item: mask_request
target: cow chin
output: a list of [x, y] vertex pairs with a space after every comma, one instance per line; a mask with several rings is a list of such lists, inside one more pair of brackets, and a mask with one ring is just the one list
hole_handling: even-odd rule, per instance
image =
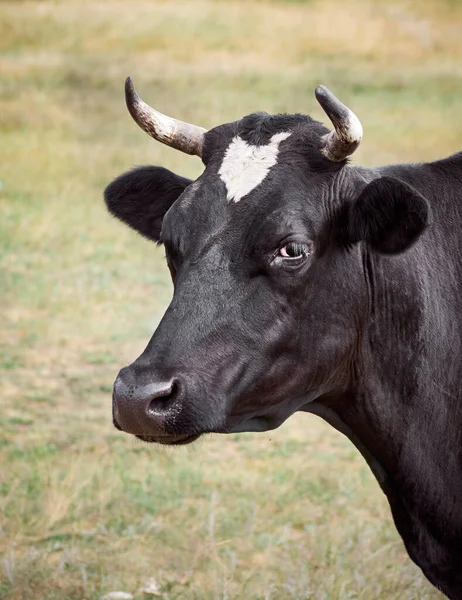
[[202, 434], [193, 434], [195, 435], [173, 436], [159, 436], [137, 435], [134, 436], [140, 440], [149, 443], [153, 443], [172, 446], [185, 445], [189, 444], [197, 440]]
[[[145, 434], [132, 434], [138, 439], [144, 442], [149, 443], [154, 443], [164, 445], [172, 445], [176, 446], [181, 445], [186, 445], [191, 443], [197, 440], [202, 434], [178, 435], [157, 435], [157, 436]], [[119, 424], [114, 414], [113, 419], [113, 423], [114, 427], [120, 431], [124, 431], [122, 427]]]

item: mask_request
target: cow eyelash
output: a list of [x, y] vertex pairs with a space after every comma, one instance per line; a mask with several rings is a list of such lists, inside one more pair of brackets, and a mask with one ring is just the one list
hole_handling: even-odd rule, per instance
[[279, 247], [277, 251], [273, 255], [271, 263], [276, 266], [283, 266], [292, 267], [299, 266], [309, 258], [312, 253], [312, 245], [304, 242], [289, 242]]
[[278, 256], [290, 260], [294, 260], [306, 258], [311, 254], [308, 244], [297, 242], [291, 242], [278, 249]]

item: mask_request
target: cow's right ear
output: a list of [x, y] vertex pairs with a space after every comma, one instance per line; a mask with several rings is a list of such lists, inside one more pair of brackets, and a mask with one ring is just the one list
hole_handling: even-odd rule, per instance
[[136, 168], [121, 175], [105, 188], [104, 197], [109, 212], [150, 240], [159, 241], [160, 233], [164, 216], [171, 206], [192, 181], [180, 176], [162, 167], [144, 166]]

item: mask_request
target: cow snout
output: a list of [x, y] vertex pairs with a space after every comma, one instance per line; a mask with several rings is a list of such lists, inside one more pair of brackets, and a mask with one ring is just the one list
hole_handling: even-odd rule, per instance
[[173, 419], [176, 412], [176, 404], [179, 398], [181, 384], [177, 379], [151, 378], [148, 383], [142, 383], [137, 380], [132, 370], [128, 367], [121, 370], [114, 384], [113, 399], [114, 422], [125, 432], [138, 435], [160, 436], [165, 435], [165, 424]]

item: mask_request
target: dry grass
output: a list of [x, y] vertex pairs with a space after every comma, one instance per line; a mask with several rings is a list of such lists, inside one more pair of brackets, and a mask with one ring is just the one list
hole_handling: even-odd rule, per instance
[[350, 443], [314, 417], [298, 415], [272, 434], [209, 437], [193, 448], [170, 451], [143, 446], [114, 430], [110, 422], [110, 389], [117, 370], [140, 354], [170, 297], [170, 282], [159, 250], [112, 220], [104, 211], [100, 195], [108, 180], [130, 166], [152, 161], [193, 177], [200, 173], [200, 162], [156, 144], [141, 133], [126, 114], [122, 91], [124, 76], [131, 74], [143, 96], [163, 111], [208, 127], [256, 110], [304, 112], [323, 118], [313, 99], [313, 87], [322, 81], [351, 105], [364, 122], [366, 138], [356, 160], [365, 164], [404, 160], [429, 160], [459, 150], [462, 137], [462, 6], [454, 1], [400, 2], [353, 0], [349, 2], [166, 1], [136, 0], [132, 2], [75, 0], [36, 2], [11, 0], [0, 2], [0, 182], [0, 367], [1, 371], [0, 512], [0, 598], [5, 599], [95, 599], [117, 588], [134, 593], [151, 577], [158, 582], [163, 599], [431, 599], [439, 597], [410, 562], [393, 527], [387, 505], [369, 471]]

